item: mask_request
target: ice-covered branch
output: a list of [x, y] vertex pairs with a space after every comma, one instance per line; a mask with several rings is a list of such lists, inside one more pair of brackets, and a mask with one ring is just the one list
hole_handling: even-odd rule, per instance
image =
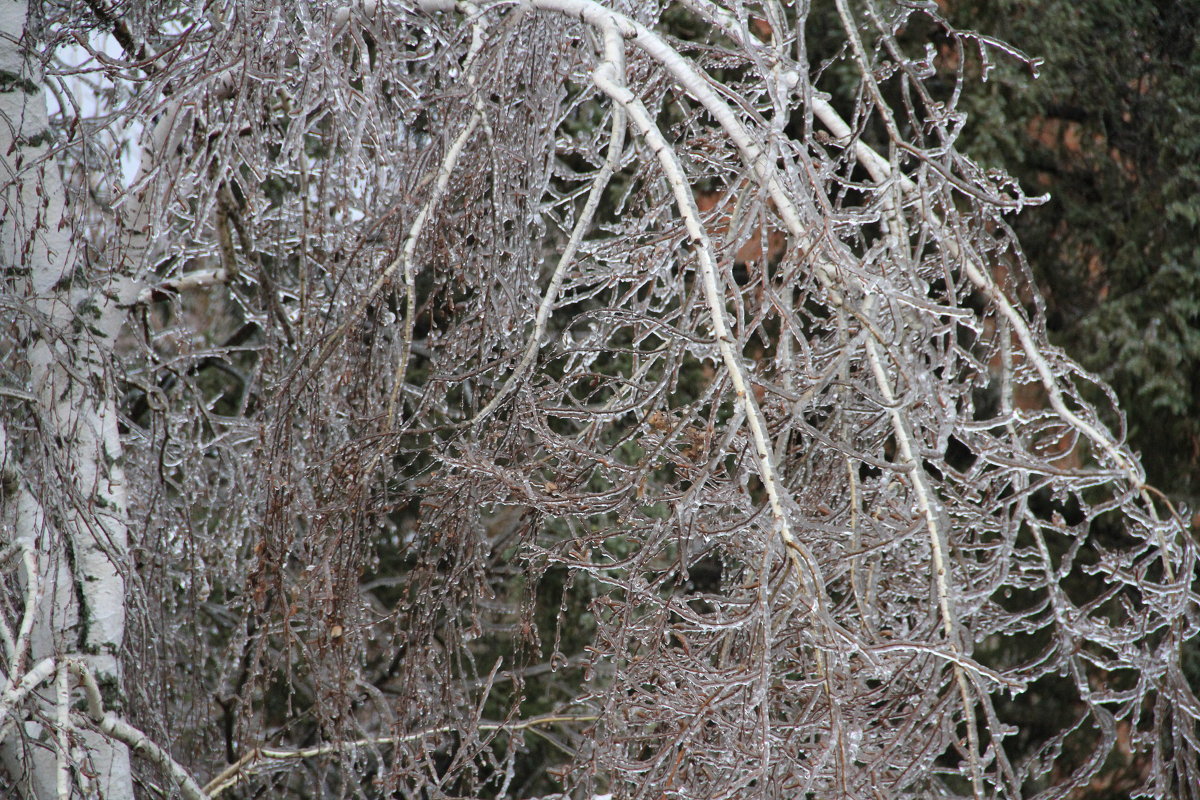
[[212, 268], [214, 269], [196, 270], [142, 289], [137, 296], [137, 303], [142, 304], [150, 302], [165, 294], [175, 294], [197, 288], [204, 288], [227, 283], [230, 279], [228, 271], [223, 268]]
[[[399, 744], [416, 741], [455, 731], [454, 726], [443, 726], [405, 735], [375, 737], [349, 741], [333, 742], [300, 749], [264, 748], [253, 749], [212, 779], [204, 788], [205, 797], [216, 798], [257, 772], [268, 769], [277, 764], [351, 752], [368, 747]], [[504, 731], [513, 733], [557, 724], [594, 722], [597, 717], [584, 715], [549, 715], [505, 723], [480, 723], [476, 729], [482, 732]]]
[[185, 768], [180, 764], [164, 749], [142, 731], [130, 724], [114, 712], [105, 710], [102, 694], [92, 671], [85, 663], [77, 659], [70, 659], [66, 666], [79, 677], [86, 699], [89, 720], [102, 732], [123, 743], [134, 751], [143, 754], [172, 777], [187, 800], [206, 800], [210, 797]]
[[12, 709], [23, 701], [27, 695], [52, 676], [57, 666], [55, 658], [45, 658], [35, 665], [23, 675], [13, 674], [8, 675], [8, 683], [0, 697], [0, 723], [5, 722]]
[[[619, 166], [623, 150], [626, 124], [626, 113], [623, 106], [617, 105], [613, 111], [607, 158], [594, 178], [585, 204], [579, 215], [568, 241], [559, 257], [537, 311], [533, 329], [521, 358], [501, 388], [468, 424], [473, 424], [487, 418], [519, 384], [536, 359], [561, 287], [583, 238], [591, 231], [597, 209], [610, 180]], [[624, 42], [614, 24], [603, 27], [604, 53], [604, 66], [610, 66], [613, 74], [621, 77], [624, 73]]]

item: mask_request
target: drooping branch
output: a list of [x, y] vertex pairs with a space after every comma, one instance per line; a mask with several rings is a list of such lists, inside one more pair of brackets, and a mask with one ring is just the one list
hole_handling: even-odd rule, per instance
[[130, 724], [114, 712], [105, 710], [103, 698], [94, 674], [87, 664], [76, 659], [69, 659], [64, 666], [78, 676], [85, 692], [89, 720], [102, 732], [128, 746], [132, 751], [143, 754], [174, 778], [186, 800], [207, 800], [211, 796], [205, 792], [187, 770], [181, 765], [165, 750], [143, 732]]
[[[156, 51], [155, 73], [131, 91], [117, 62], [95, 67], [116, 86], [102, 113], [156, 119], [140, 174], [114, 214], [80, 203], [84, 266], [61, 308], [36, 310], [28, 326], [66, 353], [72, 292], [137, 262], [142, 289], [102, 297], [101, 314], [155, 301], [114, 348], [102, 336], [56, 366], [88, 391], [62, 394], [78, 409], [115, 397], [122, 449], [115, 451], [129, 475], [126, 572], [131, 628], [121, 656], [148, 674], [127, 695], [100, 696], [103, 664], [38, 639], [46, 611], [72, 607], [63, 508], [108, 517], [71, 479], [74, 454], [46, 444], [47, 398], [4, 358], [0, 400], [17, 413], [0, 432], [4, 523], [18, 520], [26, 537], [1, 547], [4, 740], [18, 744], [29, 718], [48, 726], [41, 794], [92, 787], [80, 763], [118, 742], [146, 753], [133, 766], [164, 775], [190, 797], [259, 791], [310, 794], [350, 791], [468, 796], [628, 795], [1019, 796], [1033, 785], [1063, 796], [1118, 773], [1148, 793], [1189, 795], [1196, 762], [1177, 645], [1194, 631], [1193, 550], [1175, 520], [1161, 521], [1135, 458], [1081, 395], [1082, 372], [1054, 348], [1005, 275], [1023, 279], [1020, 251], [1000, 217], [1027, 202], [953, 149], [965, 122], [955, 102], [903, 53], [922, 26], [895, 28], [929, 5], [684, 2], [674, 6], [582, 0], [357, 2], [343, 6], [215, 7], [202, 13], [133, 5], [124, 32], [146, 30], [154, 45], [122, 40], [126, 55]], [[80, 186], [125, 183], [114, 163], [97, 169], [71, 146], [61, 152]], [[1038, 732], [1011, 733], [1024, 708], [1060, 703], [1067, 709]], [[1077, 443], [1092, 448], [1099, 470], [1057, 458]], [[263, 292], [235, 279], [238, 260], [255, 262]], [[25, 341], [0, 329], [2, 354], [25, 354]], [[219, 713], [208, 716], [193, 699], [215, 686]], [[106, 28], [119, 12], [93, 3]], [[88, 714], [70, 713], [82, 689]]]

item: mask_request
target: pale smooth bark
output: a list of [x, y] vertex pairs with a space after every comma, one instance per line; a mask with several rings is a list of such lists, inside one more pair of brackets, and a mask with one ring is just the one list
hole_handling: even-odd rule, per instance
[[[17, 685], [30, 676], [28, 665], [69, 656], [87, 664], [105, 690], [107, 706], [120, 709], [123, 679], [120, 658], [125, 628], [125, 570], [127, 566], [126, 491], [113, 391], [105, 366], [123, 317], [119, 284], [81, 273], [81, 256], [74, 244], [62, 177], [50, 149], [53, 141], [27, 21], [26, 3], [7, 3], [0, 14], [0, 153], [4, 153], [0, 192], [0, 261], [25, 273], [12, 282], [27, 313], [22, 315], [31, 408], [44, 434], [36, 445], [45, 449], [42, 475], [23, 474], [9, 430], [5, 432], [3, 520], [6, 536], [22, 554], [25, 603], [18, 636], [5, 656], [5, 686]], [[27, 693], [38, 699], [8, 709], [2, 746], [6, 767], [18, 780], [18, 792], [35, 798], [64, 797], [81, 791], [111, 800], [133, 797], [128, 747], [95, 730], [73, 729], [70, 737], [50, 734], [35, 717], [62, 720], [69, 697], [47, 685]], [[72, 737], [80, 746], [63, 753]]]

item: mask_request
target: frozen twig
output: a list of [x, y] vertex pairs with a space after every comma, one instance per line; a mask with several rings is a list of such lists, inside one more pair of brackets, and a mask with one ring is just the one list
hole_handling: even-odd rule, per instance
[[[546, 330], [547, 323], [553, 310], [565, 276], [584, 237], [590, 232], [598, 206], [613, 175], [619, 166], [624, 145], [626, 114], [623, 106], [617, 105], [613, 111], [607, 157], [605, 162], [594, 178], [588, 197], [553, 272], [537, 311], [533, 330], [520, 360], [501, 388], [486, 405], [467, 424], [475, 424], [487, 418], [519, 384], [536, 359]], [[611, 66], [613, 75], [624, 75], [624, 43], [614, 24], [603, 25], [604, 51], [604, 65]]]
[[365, 306], [397, 269], [402, 267], [405, 289], [405, 314], [401, 354], [394, 374], [387, 407], [387, 428], [393, 428], [398, 410], [397, 404], [406, 376], [411, 352], [416, 309], [416, 289], [413, 262], [420, 237], [431, 215], [443, 198], [463, 149], [478, 126], [485, 121], [475, 84], [474, 73], [478, 56], [483, 49], [485, 28], [473, 3], [463, 3], [463, 8], [474, 15], [475, 21], [472, 28], [472, 41], [463, 67], [472, 88], [472, 98], [475, 109], [465, 127], [449, 148], [438, 170], [434, 187], [409, 229], [398, 257], [387, 267], [364, 297], [363, 301], [347, 321], [348, 323], [361, 314]]
[[788, 548], [788, 556], [797, 569], [798, 579], [806, 583], [810, 598], [819, 603], [819, 585], [811, 563], [807, 567], [800, 561], [806, 550], [793, 534], [783, 503], [783, 493], [771, 459], [772, 450], [764, 422], [750, 387], [746, 370], [733, 348], [735, 341], [725, 319], [724, 290], [719, 285], [712, 244], [698, 211], [690, 186], [674, 152], [641, 102], [614, 77], [611, 65], [603, 64], [593, 75], [597, 86], [622, 107], [656, 156], [670, 186], [693, 246], [709, 312], [709, 321], [739, 404], [746, 410], [746, 423], [755, 446], [754, 455], [767, 495], [774, 528]]
[[60, 668], [56, 672], [55, 688], [56, 692], [55, 704], [57, 714], [55, 734], [56, 740], [55, 756], [56, 760], [56, 789], [60, 800], [70, 800], [70, 784], [71, 778], [70, 759], [70, 737], [72, 732], [69, 670]]
[[[1058, 380], [1027, 320], [997, 284], [989, 271], [970, 248], [961, 244], [953, 232], [943, 227], [941, 240], [952, 257], [958, 260], [969, 280], [988, 297], [1015, 333], [1025, 357], [1034, 366], [1052, 409], [1066, 422], [1080, 432], [1100, 450], [1141, 496], [1149, 514], [1157, 520], [1157, 510], [1149, 492], [1142, 467], [1107, 432], [1084, 419], [1068, 407]], [[855, 139], [855, 149], [860, 159], [878, 185], [897, 180], [903, 192], [911, 196], [919, 191], [917, 185], [907, 176], [894, 177], [890, 163], [860, 139]], [[828, 102], [814, 99], [814, 112], [835, 136], [849, 140], [851, 130]], [[1155, 535], [1163, 555], [1164, 572], [1170, 582], [1174, 580], [1174, 568], [1170, 562], [1169, 549], [1161, 530], [1156, 529]]]
[[[897, 400], [880, 353], [880, 342], [872, 338], [867, 340], [867, 352], [876, 385], [888, 410], [900, 457], [910, 468], [906, 474], [913, 487], [929, 538], [933, 570], [933, 577], [944, 635], [951, 652], [957, 654], [961, 647], [949, 576], [948, 545], [937, 504], [927, 479], [923, 462], [913, 444], [913, 437], [904, 414], [902, 405]], [[954, 672], [962, 703], [966, 726], [974, 794], [980, 800], [983, 796], [982, 776], [979, 765], [979, 747], [973, 699], [961, 663], [954, 661]], [[874, 297], [867, 297], [864, 306], [864, 314], [869, 315], [874, 305]]]
[[[249, 751], [240, 759], [212, 779], [204, 788], [208, 798], [215, 798], [255, 773], [277, 763], [315, 758], [341, 753], [352, 752], [361, 748], [383, 745], [392, 745], [416, 741], [457, 730], [454, 726], [442, 726], [409, 734], [394, 736], [371, 737], [351, 741], [333, 742], [300, 749], [258, 748]], [[506, 731], [515, 732], [533, 729], [540, 726], [579, 722], [595, 722], [597, 717], [584, 715], [546, 715], [510, 723], [481, 723], [475, 728], [480, 731]]]

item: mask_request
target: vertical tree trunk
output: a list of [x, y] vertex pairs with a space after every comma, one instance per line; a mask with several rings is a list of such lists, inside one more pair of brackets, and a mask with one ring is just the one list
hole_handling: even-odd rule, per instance
[[[25, 407], [36, 418], [37, 442], [15, 443], [13, 429], [0, 431], [0, 466], [4, 473], [2, 518], [6, 535], [24, 557], [24, 639], [18, 636], [7, 649], [3, 679], [6, 687], [14, 685], [36, 664], [52, 658], [60, 672], [72, 661], [84, 664], [98, 680], [107, 710], [122, 706], [121, 650], [125, 624], [125, 571], [129, 568], [125, 485], [112, 382], [107, 368], [114, 340], [124, 318], [120, 305], [126, 282], [85, 265], [66, 211], [65, 189], [59, 168], [49, 153], [52, 139], [30, 31], [27, 2], [5, 2], [0, 11], [0, 155], [0, 261], [8, 271], [5, 288], [19, 308], [28, 379]], [[75, 729], [70, 736], [49, 733], [44, 726], [15, 711], [16, 725], [6, 727], [2, 744], [5, 766], [24, 795], [40, 798], [69, 796], [76, 791], [113, 800], [133, 797], [128, 748], [92, 730]], [[69, 710], [47, 683], [38, 692], [43, 714], [69, 724]]]

